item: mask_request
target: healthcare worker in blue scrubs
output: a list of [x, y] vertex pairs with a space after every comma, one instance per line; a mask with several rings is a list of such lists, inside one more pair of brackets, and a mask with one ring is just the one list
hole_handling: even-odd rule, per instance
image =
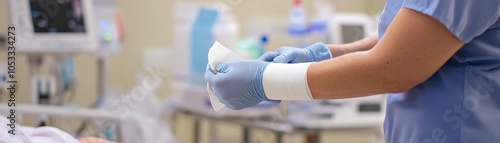
[[260, 60], [223, 63], [216, 68], [219, 73], [214, 75], [208, 68], [205, 77], [212, 87], [221, 102], [233, 109], [240, 109], [252, 106], [264, 100], [313, 100], [350, 98], [385, 93], [396, 93], [388, 96], [386, 117], [384, 125], [386, 143], [489, 143], [500, 142], [500, 0], [388, 0], [379, 21], [379, 35], [349, 44], [341, 45], [330, 45], [316, 44], [303, 49], [286, 47], [264, 54]]

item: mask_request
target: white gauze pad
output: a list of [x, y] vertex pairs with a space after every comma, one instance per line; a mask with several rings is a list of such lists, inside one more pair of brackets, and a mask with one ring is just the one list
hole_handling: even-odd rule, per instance
[[[213, 46], [209, 49], [208, 56], [208, 63], [213, 72], [217, 72], [216, 68], [219, 64], [228, 62], [241, 61], [243, 60], [240, 56], [225, 47], [218, 42], [216, 40]], [[208, 91], [211, 104], [214, 110], [217, 111], [225, 107], [226, 105], [220, 102], [214, 92], [211, 88], [210, 84], [207, 83], [207, 89]], [[213, 73], [216, 74], [218, 73]]]

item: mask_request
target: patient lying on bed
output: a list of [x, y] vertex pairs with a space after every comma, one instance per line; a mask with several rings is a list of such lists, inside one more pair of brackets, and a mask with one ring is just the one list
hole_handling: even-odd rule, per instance
[[65, 132], [56, 128], [47, 126], [43, 127], [32, 127], [22, 126], [18, 124], [13, 125], [14, 129], [9, 126], [10, 122], [5, 116], [0, 115], [0, 143], [114, 143], [103, 139], [91, 137], [87, 137], [76, 139], [72, 136]]

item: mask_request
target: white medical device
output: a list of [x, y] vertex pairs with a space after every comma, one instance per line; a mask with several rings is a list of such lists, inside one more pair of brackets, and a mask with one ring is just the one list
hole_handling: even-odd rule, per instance
[[95, 26], [93, 15], [92, 2], [91, 0], [9, 0], [9, 8], [11, 25], [15, 26], [16, 40], [16, 51], [19, 52], [39, 53], [50, 52], [91, 52], [97, 49]]
[[329, 23], [330, 28], [329, 31], [332, 36], [330, 40], [333, 41], [333, 44], [339, 44], [350, 43], [364, 38], [365, 37], [376, 34], [376, 21], [371, 17], [365, 14], [351, 13], [337, 13], [332, 16], [332, 18]]
[[121, 47], [120, 41], [121, 35], [119, 26], [122, 19], [118, 19], [118, 14], [116, 8], [116, 0], [93, 0], [93, 10], [95, 14], [94, 18], [96, 31], [96, 38], [97, 38], [96, 42], [98, 43], [99, 47], [98, 51], [101, 53], [105, 52], [106, 53], [115, 53], [119, 52]]
[[385, 116], [385, 112], [386, 104], [385, 106], [386, 97], [385, 93], [380, 95], [377, 95], [347, 99], [330, 100], [326, 101], [321, 101], [321, 103], [306, 108], [302, 107], [298, 107], [304, 109], [294, 109], [297, 110], [301, 110], [301, 111], [293, 113], [288, 118], [291, 123], [301, 126], [312, 128], [355, 128], [380, 127], [384, 120]]

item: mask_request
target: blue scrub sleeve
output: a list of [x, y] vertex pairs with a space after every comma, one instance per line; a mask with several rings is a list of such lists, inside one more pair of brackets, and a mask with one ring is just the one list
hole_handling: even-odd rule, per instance
[[500, 17], [500, 0], [405, 0], [403, 7], [417, 11], [425, 14], [435, 18], [443, 24], [457, 37], [463, 42], [466, 43], [470, 42], [473, 38], [480, 35], [484, 32], [496, 22]]

